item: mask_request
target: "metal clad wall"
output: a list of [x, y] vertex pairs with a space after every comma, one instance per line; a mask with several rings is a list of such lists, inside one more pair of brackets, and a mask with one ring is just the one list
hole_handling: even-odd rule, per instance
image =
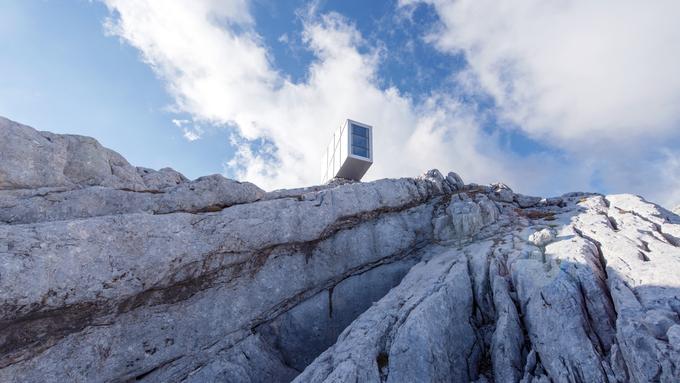
[[346, 120], [337, 128], [334, 131], [323, 155], [323, 159], [322, 182], [325, 183], [336, 176], [345, 162], [348, 162], [343, 171], [343, 177], [355, 177], [360, 179], [368, 167], [359, 163], [364, 162], [372, 163], [373, 151], [373, 146], [372, 127], [357, 122], [358, 126], [364, 127], [368, 130], [367, 145], [369, 159], [354, 156], [350, 158], [349, 156], [352, 151], [351, 144], [351, 124], [349, 120]]

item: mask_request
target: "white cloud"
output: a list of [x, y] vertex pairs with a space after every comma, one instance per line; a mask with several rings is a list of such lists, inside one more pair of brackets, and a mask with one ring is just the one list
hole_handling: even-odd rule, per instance
[[171, 122], [176, 126], [180, 128], [184, 125], [189, 123], [192, 121], [185, 119], [172, 119]]
[[648, 2], [632, 0], [577, 1], [573, 0], [547, 2], [539, 0], [502, 1], [490, 0], [428, 0], [435, 8], [444, 26], [432, 34], [429, 39], [442, 51], [463, 52], [484, 90], [494, 96], [506, 116], [534, 137], [553, 139], [569, 145], [615, 140], [622, 141], [655, 134], [660, 136], [677, 132], [680, 119], [680, 78], [677, 74], [680, 67], [680, 28], [678, 24], [680, 1], [664, 0]]
[[191, 127], [182, 127], [183, 135], [183, 137], [187, 140], [191, 142], [197, 140], [201, 138], [203, 134], [203, 129], [198, 126], [193, 126]]
[[[680, 198], [668, 182], [668, 159], [666, 142], [680, 137], [680, 28], [677, 21], [680, 14], [680, 2], [673, 0], [646, 2], [627, 0], [582, 1], [570, 0], [548, 2], [537, 0], [500, 1], [492, 0], [401, 0], [406, 12], [423, 2], [433, 5], [442, 23], [426, 39], [444, 52], [465, 55], [470, 68], [458, 77], [471, 91], [490, 94], [497, 103], [500, 117], [512, 122], [528, 135], [580, 158], [580, 167], [592, 166], [594, 177], [603, 180], [605, 189], [640, 193], [664, 203], [680, 202]], [[645, 182], [632, 181], [644, 174]]]
[[[658, 184], [650, 184], [648, 179], [642, 180], [647, 188], [659, 190], [663, 191], [664, 202], [668, 208], [672, 208], [676, 206], [680, 209], [680, 152], [664, 149], [662, 152], [663, 159], [654, 165], [658, 168], [653, 171], [660, 173], [661, 182]], [[654, 191], [650, 190], [644, 195], [654, 195]]]
[[191, 142], [202, 138], [204, 131], [200, 126], [194, 125], [192, 120], [184, 119], [172, 119], [171, 122], [176, 126], [182, 130], [183, 136], [186, 140]]
[[[555, 5], [526, 1], [517, 6], [483, 0], [436, 4], [445, 27], [429, 37], [441, 50], [465, 52], [471, 69], [457, 78], [471, 91], [493, 95], [498, 103], [501, 117], [511, 119], [532, 136], [567, 150], [565, 154], [541, 153], [523, 157], [513, 154], [496, 134], [480, 129], [482, 116], [475, 105], [461, 103], [453, 94], [433, 94], [421, 104], [395, 88], [380, 88], [377, 70], [382, 52], [368, 44], [346, 18], [334, 13], [318, 15], [312, 6], [303, 19], [303, 41], [316, 56], [303, 81], [295, 82], [274, 68], [244, 0], [197, 1], [106, 0], [113, 13], [107, 29], [141, 51], [144, 60], [152, 66], [176, 101], [177, 110], [191, 115], [194, 121], [234, 126], [239, 133], [231, 139], [238, 152], [226, 166], [239, 177], [268, 189], [319, 183], [321, 152], [335, 127], [348, 117], [375, 125], [375, 162], [366, 179], [415, 175], [432, 167], [457, 170], [467, 181], [484, 182], [503, 180], [527, 193], [551, 193], [589, 189], [598, 166], [607, 169], [615, 166], [580, 154], [586, 147], [603, 139], [631, 139], [640, 135], [670, 135], [677, 116], [672, 102], [677, 100], [680, 77], [669, 76], [675, 53], [656, 50], [665, 43], [655, 40], [645, 44], [646, 37], [625, 28], [636, 20], [621, 9], [613, 13], [624, 20], [614, 22], [604, 8], [562, 1], [560, 10]], [[649, 27], [655, 26], [670, 45], [675, 36], [667, 19], [655, 23], [641, 16]], [[625, 185], [625, 173], [611, 173], [620, 175], [606, 186]], [[629, 40], [624, 45], [616, 36]]]
[[[117, 13], [109, 23], [109, 30], [140, 50], [144, 58], [166, 82], [181, 111], [190, 113], [195, 119], [234, 125], [242, 136], [232, 140], [239, 150], [227, 166], [238, 171], [238, 176], [268, 188], [314, 184], [320, 182], [321, 152], [335, 127], [348, 117], [375, 125], [375, 163], [367, 178], [415, 175], [431, 167], [462, 169], [462, 175], [478, 180], [495, 180], [507, 173], [507, 164], [500, 149], [495, 149], [495, 138], [482, 133], [473, 111], [441, 94], [420, 105], [415, 105], [411, 99], [394, 88], [380, 89], [377, 84], [378, 52], [359, 53], [358, 47], [366, 45], [360, 35], [348, 21], [338, 14], [311, 16], [304, 20], [303, 40], [317, 57], [308, 69], [308, 76], [304, 82], [294, 83], [271, 67], [266, 50], [254, 32], [246, 3], [202, 1], [184, 2], [112, 1], [106, 2]], [[249, 142], [260, 138], [267, 139], [266, 150]]]

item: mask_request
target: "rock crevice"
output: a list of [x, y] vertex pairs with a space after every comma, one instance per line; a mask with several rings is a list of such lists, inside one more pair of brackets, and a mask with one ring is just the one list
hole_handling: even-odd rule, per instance
[[0, 118], [0, 207], [0, 382], [99, 382], [122, 381], [171, 382], [527, 382], [680, 382], [680, 216], [636, 196], [574, 193], [547, 199], [516, 194], [504, 183], [485, 186], [464, 183], [459, 175], [432, 170], [417, 178], [389, 179], [360, 183], [337, 180], [325, 185], [270, 192], [216, 175], [190, 180], [170, 168], [155, 170], [131, 166], [124, 158], [91, 138], [43, 132]]

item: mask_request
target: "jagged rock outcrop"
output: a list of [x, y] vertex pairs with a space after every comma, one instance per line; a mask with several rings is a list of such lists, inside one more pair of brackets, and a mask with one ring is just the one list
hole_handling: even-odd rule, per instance
[[576, 193], [548, 199], [518, 195], [505, 185], [465, 185], [457, 174], [433, 170], [418, 178], [388, 179], [365, 183], [336, 182], [321, 186], [265, 193], [254, 185], [211, 176], [191, 181], [171, 169], [154, 170], [132, 167], [123, 158], [90, 138], [47, 133], [0, 119], [0, 284], [0, 382], [97, 382], [120, 381], [177, 382], [469, 382], [680, 382], [680, 217], [637, 196]]
[[560, 206], [542, 206], [541, 210], [504, 212], [499, 219], [456, 247], [432, 248], [395, 288], [345, 330], [335, 345], [325, 352], [296, 379], [300, 382], [367, 381], [504, 381], [624, 382], [676, 381], [680, 344], [670, 339], [678, 322], [678, 271], [680, 252], [671, 239], [670, 228], [678, 228], [679, 218], [633, 196], [574, 195], [564, 196]]

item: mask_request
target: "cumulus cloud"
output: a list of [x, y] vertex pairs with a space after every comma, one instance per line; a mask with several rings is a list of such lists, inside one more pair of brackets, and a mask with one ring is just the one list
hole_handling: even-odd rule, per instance
[[[625, 165], [611, 163], [611, 157], [590, 157], [581, 153], [605, 142], [636, 142], [639, 137], [662, 137], [674, 134], [677, 126], [680, 77], [673, 75], [678, 51], [669, 48], [678, 41], [671, 19], [673, 3], [654, 2], [641, 9], [634, 3], [600, 5], [566, 1], [549, 4], [528, 0], [510, 4], [484, 0], [447, 2], [431, 0], [443, 23], [426, 38], [443, 52], [464, 53], [470, 68], [458, 74], [456, 90], [437, 92], [418, 102], [395, 87], [382, 87], [377, 71], [384, 53], [366, 41], [348, 19], [336, 13], [319, 14], [312, 6], [302, 17], [302, 40], [315, 56], [303, 80], [294, 81], [276, 69], [254, 23], [247, 0], [199, 0], [193, 1], [105, 0], [112, 13], [106, 29], [138, 49], [163, 82], [175, 100], [177, 110], [191, 115], [194, 121], [236, 128], [231, 143], [238, 150], [226, 165], [228, 172], [268, 189], [319, 183], [321, 152], [334, 129], [347, 117], [375, 125], [375, 162], [366, 179], [413, 175], [432, 167], [457, 170], [469, 181], [484, 182], [503, 180], [528, 193], [551, 193], [592, 188], [594, 183], [605, 182], [604, 189], [626, 185]], [[481, 128], [487, 113], [498, 113], [497, 118], [512, 122], [521, 131], [560, 150], [520, 156], [504, 145], [501, 132]], [[492, 97], [498, 107], [484, 113], [470, 100], [461, 103], [460, 90]], [[664, 176], [656, 160], [655, 180]], [[403, 1], [404, 8], [416, 6], [416, 2]], [[651, 197], [670, 198], [668, 194], [656, 193]], [[605, 145], [602, 151], [611, 151], [616, 145]]]
[[464, 53], [474, 74], [486, 91], [493, 95], [506, 116], [534, 137], [555, 139], [565, 143], [578, 145], [591, 141], [636, 139], [640, 136], [675, 134], [680, 120], [680, 76], [676, 75], [680, 64], [680, 31], [677, 21], [680, 10], [680, 2], [670, 0], [649, 2], [612, 0], [591, 2], [573, 0], [550, 2], [535, 0], [506, 1], [482, 0], [427, 0], [434, 6], [442, 21], [442, 27], [431, 34], [428, 39], [443, 51]]
[[481, 130], [473, 108], [445, 95], [434, 95], [424, 102], [416, 105], [411, 98], [393, 87], [385, 89], [379, 87], [376, 73], [380, 58], [380, 53], [369, 47], [351, 23], [339, 14], [308, 15], [304, 20], [303, 41], [313, 52], [316, 58], [309, 68], [306, 80], [295, 84], [272, 67], [267, 51], [253, 27], [247, 4], [241, 1], [214, 1], [168, 2], [108, 0], [108, 4], [114, 14], [108, 24], [108, 30], [139, 49], [144, 59], [167, 84], [168, 91], [174, 96], [179, 110], [190, 113], [195, 119], [231, 125], [240, 133], [231, 140], [237, 148], [236, 155], [226, 165], [241, 178], [255, 182], [266, 188], [314, 184], [320, 181], [321, 154], [332, 131], [347, 117], [375, 125], [375, 162], [367, 178], [414, 175], [432, 167], [464, 169], [462, 175], [479, 180], [499, 179], [512, 173], [502, 149], [496, 147], [497, 139]]
[[[470, 85], [471, 91], [490, 94], [498, 106], [499, 115], [533, 138], [568, 151], [581, 158], [581, 166], [595, 165], [594, 177], [606, 180], [604, 185], [607, 190], [639, 192], [668, 203], [674, 198], [668, 182], [668, 169], [674, 162], [664, 153], [671, 150], [663, 143], [680, 135], [680, 77], [676, 74], [680, 65], [680, 29], [677, 22], [680, 2], [669, 0], [649, 2], [608, 0], [591, 2], [571, 0], [551, 2], [536, 0], [503, 1], [487, 0], [402, 0], [400, 5], [409, 11], [423, 2], [433, 6], [442, 22], [426, 39], [443, 52], [465, 55], [470, 68], [458, 76], [462, 84]], [[646, 182], [636, 183], [631, 180], [645, 174]]]

